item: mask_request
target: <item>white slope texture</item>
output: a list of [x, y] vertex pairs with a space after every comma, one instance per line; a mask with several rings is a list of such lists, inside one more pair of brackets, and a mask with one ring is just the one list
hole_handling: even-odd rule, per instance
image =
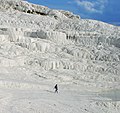
[[[95, 20], [83, 19], [79, 16], [67, 11], [51, 9], [47, 7], [33, 4], [27, 2], [22, 0], [0, 0], [0, 113], [119, 113], [120, 109], [120, 97], [115, 100], [113, 98], [103, 97], [100, 94], [112, 89], [120, 91], [120, 27], [115, 26]], [[59, 87], [59, 94], [54, 93], [54, 86], [57, 82]]]

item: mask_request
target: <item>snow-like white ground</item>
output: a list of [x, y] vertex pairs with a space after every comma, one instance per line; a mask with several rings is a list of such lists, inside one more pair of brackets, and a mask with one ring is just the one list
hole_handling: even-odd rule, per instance
[[[113, 101], [110, 99], [106, 97], [99, 96], [99, 94], [95, 92], [86, 91], [81, 87], [76, 86], [76, 85], [60, 84], [60, 88], [59, 93], [54, 93], [53, 89], [52, 88], [53, 84], [48, 82], [46, 85], [47, 89], [36, 89], [36, 90], [31, 88], [27, 89], [25, 87], [21, 89], [7, 88], [8, 89], [1, 88], [0, 93], [0, 113], [119, 113], [120, 109], [120, 102], [118, 101]], [[43, 84], [38, 84], [42, 86]], [[70, 89], [72, 88], [73, 90]]]
[[[120, 27], [118, 27], [94, 20], [80, 19], [80, 17], [71, 13], [72, 12], [53, 10], [46, 7], [28, 3], [28, 2], [20, 0], [0, 0], [0, 113], [119, 113], [120, 111], [120, 42]], [[59, 93], [54, 93], [54, 85], [58, 83]]]

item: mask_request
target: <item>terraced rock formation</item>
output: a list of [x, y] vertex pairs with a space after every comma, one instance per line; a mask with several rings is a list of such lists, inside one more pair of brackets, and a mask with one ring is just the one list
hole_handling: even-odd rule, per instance
[[[76, 85], [83, 81], [87, 84], [88, 80], [92, 84], [95, 82], [101, 83], [103, 88], [114, 88], [110, 84], [118, 84], [120, 81], [120, 48], [120, 27], [118, 27], [101, 22], [93, 20], [82, 19], [78, 16], [71, 13], [67, 11], [57, 10], [50, 9], [46, 7], [28, 3], [28, 2], [20, 0], [0, 0], [1, 4], [0, 5], [0, 59], [0, 66], [3, 68], [26, 68], [30, 71], [32, 68], [38, 75], [43, 73], [44, 77], [50, 79], [44, 72], [50, 73], [54, 74], [50, 78], [58, 77], [58, 81], [65, 82], [70, 82], [75, 81]], [[61, 77], [62, 72], [65, 77]], [[70, 78], [67, 80], [64, 78], [66, 77]], [[97, 85], [94, 86], [98, 87]]]

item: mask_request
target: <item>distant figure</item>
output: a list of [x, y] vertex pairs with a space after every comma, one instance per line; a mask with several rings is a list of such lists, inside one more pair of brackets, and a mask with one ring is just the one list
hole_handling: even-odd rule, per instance
[[57, 83], [54, 87], [55, 91], [55, 93], [58, 93], [58, 88]]

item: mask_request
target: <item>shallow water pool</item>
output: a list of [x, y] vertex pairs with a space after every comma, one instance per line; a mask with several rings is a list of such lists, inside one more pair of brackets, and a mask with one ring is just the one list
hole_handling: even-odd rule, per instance
[[120, 101], [120, 88], [119, 90], [115, 89], [117, 90], [112, 90], [104, 92], [103, 92], [100, 94], [99, 95], [103, 97], [111, 99], [113, 101]]

